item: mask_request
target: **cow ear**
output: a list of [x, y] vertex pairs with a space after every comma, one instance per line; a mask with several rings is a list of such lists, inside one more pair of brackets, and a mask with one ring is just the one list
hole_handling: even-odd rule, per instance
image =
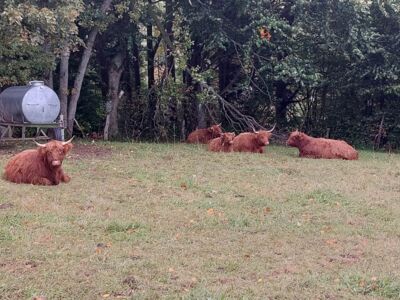
[[73, 147], [73, 144], [69, 143], [70, 144], [67, 144], [63, 146], [64, 152], [65, 154], [69, 152]]
[[45, 155], [47, 151], [47, 147], [45, 146], [43, 147], [39, 147], [38, 150], [41, 155]]

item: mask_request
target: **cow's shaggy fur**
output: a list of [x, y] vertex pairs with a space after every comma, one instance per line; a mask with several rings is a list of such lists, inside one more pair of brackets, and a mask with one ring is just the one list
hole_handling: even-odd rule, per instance
[[295, 147], [299, 149], [299, 156], [302, 157], [314, 158], [337, 159], [354, 160], [358, 159], [358, 152], [351, 146], [342, 140], [337, 140], [321, 138], [316, 138], [309, 136], [304, 133], [297, 131], [293, 131], [290, 135], [287, 141], [287, 146]]
[[218, 152], [231, 152], [232, 150], [233, 139], [235, 138], [235, 133], [234, 133], [228, 132], [230, 133], [222, 133], [220, 137], [211, 140], [208, 144], [208, 149], [209, 151]]
[[188, 144], [189, 143], [201, 143], [206, 144], [211, 140], [213, 139], [221, 136], [222, 132], [220, 125], [214, 125], [210, 127], [202, 129], [198, 129], [190, 133], [187, 139]]
[[73, 146], [70, 142], [51, 141], [35, 149], [26, 150], [13, 156], [5, 167], [4, 179], [16, 183], [25, 183], [37, 185], [57, 185], [61, 182], [70, 182], [70, 177], [63, 172], [62, 163], [67, 153], [71, 150]]
[[251, 132], [242, 133], [235, 137], [233, 141], [233, 151], [238, 152], [247, 152], [264, 153], [264, 147], [269, 144], [269, 138], [271, 137], [272, 133], [268, 131], [263, 130], [256, 132], [251, 133]]

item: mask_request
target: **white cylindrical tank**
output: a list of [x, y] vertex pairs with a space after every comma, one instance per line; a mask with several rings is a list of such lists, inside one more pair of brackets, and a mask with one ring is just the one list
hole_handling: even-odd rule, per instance
[[26, 86], [20, 86], [10, 87], [4, 90], [0, 95], [0, 120], [4, 122], [17, 123], [48, 124], [53, 123], [60, 113], [60, 102], [56, 93], [50, 88], [44, 85], [43, 81], [32, 81]]

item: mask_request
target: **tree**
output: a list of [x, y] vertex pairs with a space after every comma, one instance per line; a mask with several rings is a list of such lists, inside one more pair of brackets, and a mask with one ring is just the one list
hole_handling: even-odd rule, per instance
[[[81, 90], [83, 80], [89, 60], [93, 50], [95, 40], [100, 30], [99, 25], [95, 25], [90, 31], [88, 35], [87, 41], [85, 43], [85, 48], [83, 51], [80, 64], [78, 70], [77, 74], [75, 78], [74, 83], [69, 102], [68, 109], [67, 129], [70, 134], [72, 134], [74, 123], [77, 106]], [[112, 0], [103, 0], [98, 12], [102, 18], [110, 8]]]

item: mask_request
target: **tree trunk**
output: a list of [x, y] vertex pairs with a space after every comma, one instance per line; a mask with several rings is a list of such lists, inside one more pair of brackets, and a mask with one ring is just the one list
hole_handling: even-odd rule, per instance
[[154, 128], [153, 120], [155, 115], [156, 107], [156, 100], [155, 95], [153, 89], [155, 81], [154, 74], [154, 59], [155, 53], [153, 45], [153, 28], [151, 23], [147, 27], [147, 65], [148, 87], [148, 123], [149, 128]]
[[[204, 124], [203, 117], [204, 113], [203, 106], [201, 109], [195, 94], [200, 91], [200, 87], [198, 83], [194, 81], [190, 73], [186, 70], [184, 70], [183, 79], [188, 91], [185, 98], [183, 105], [183, 116], [186, 129], [187, 132], [190, 132], [196, 128], [201, 128]], [[187, 63], [187, 69], [189, 70], [195, 67], [199, 67], [201, 65], [202, 51], [202, 47], [199, 41], [196, 38], [191, 48], [191, 53], [190, 58]]]
[[139, 49], [137, 44], [135, 40], [132, 45], [133, 63], [134, 85], [136, 94], [139, 95], [141, 87], [141, 83], [140, 64], [140, 58]]
[[[74, 86], [72, 90], [68, 110], [68, 114], [67, 127], [69, 134], [72, 134], [74, 122], [77, 106], [84, 77], [90, 57], [91, 56], [95, 40], [99, 30], [96, 26], [89, 32], [87, 43], [86, 41], [86, 46], [83, 52], [77, 75], [74, 82]], [[100, 13], [103, 14], [109, 10], [112, 0], [104, 0], [100, 8]]]
[[68, 96], [69, 92], [68, 91], [69, 69], [70, 47], [66, 45], [61, 54], [60, 69], [59, 95], [60, 101], [61, 110], [60, 113], [64, 116], [62, 117], [67, 118]]
[[207, 126], [206, 115], [206, 111], [205, 104], [200, 103], [198, 106], [197, 113], [197, 127], [200, 128], [206, 128]]
[[167, 76], [169, 75], [173, 78], [174, 82], [176, 78], [175, 73], [175, 66], [174, 53], [173, 44], [174, 40], [173, 25], [174, 18], [173, 5], [173, 0], [166, 0], [166, 17], [165, 30], [172, 44], [166, 43], [166, 61], [167, 73], [166, 71]]
[[118, 133], [118, 109], [119, 101], [122, 95], [119, 92], [119, 88], [121, 76], [124, 69], [124, 58], [122, 53], [120, 51], [112, 60], [109, 68], [109, 72], [108, 87], [109, 87], [108, 96], [107, 111], [106, 124], [104, 130], [104, 139], [107, 140], [110, 138], [115, 137]]
[[[53, 89], [54, 84], [53, 79], [53, 64], [46, 70], [45, 69], [44, 80], [44, 84]], [[47, 56], [52, 57], [53, 59], [53, 63], [55, 62], [55, 59], [52, 52], [50, 42], [48, 39], [46, 39], [43, 45], [43, 52], [47, 54]]]
[[276, 112], [276, 121], [278, 128], [285, 128], [287, 124], [287, 109], [290, 103], [291, 103], [290, 96], [290, 92], [287, 88], [287, 84], [280, 80], [275, 83], [276, 102], [275, 106]]
[[52, 70], [48, 70], [46, 76], [45, 80], [44, 81], [45, 85], [46, 85], [51, 88], [53, 89], [54, 85], [53, 80], [53, 72]]

